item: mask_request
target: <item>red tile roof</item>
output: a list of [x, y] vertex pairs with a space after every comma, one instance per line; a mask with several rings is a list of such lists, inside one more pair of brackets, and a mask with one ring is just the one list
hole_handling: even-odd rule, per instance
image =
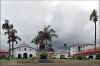
[[82, 51], [74, 55], [76, 55], [87, 54], [100, 54], [100, 47], [98, 47], [97, 49], [96, 47], [96, 52], [94, 48], [86, 50], [87, 51]]

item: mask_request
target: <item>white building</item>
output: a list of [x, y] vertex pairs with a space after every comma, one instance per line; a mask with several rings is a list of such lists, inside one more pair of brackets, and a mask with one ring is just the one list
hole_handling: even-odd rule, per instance
[[86, 51], [92, 48], [94, 48], [95, 45], [93, 44], [86, 44], [78, 45], [80, 44], [74, 45], [74, 43], [71, 47], [70, 45], [70, 56], [74, 56], [74, 54], [77, 54], [81, 52]]
[[36, 56], [36, 49], [31, 47], [27, 44], [20, 44], [19, 47], [14, 48], [14, 57], [17, 58], [28, 58]]
[[78, 47], [80, 46], [76, 45], [72, 45], [74, 46], [70, 46], [70, 56], [72, 56], [80, 51], [77, 50], [79, 50]]
[[93, 44], [83, 44], [81, 45], [80, 46], [80, 53], [82, 51], [86, 51], [90, 49], [95, 48], [95, 45]]

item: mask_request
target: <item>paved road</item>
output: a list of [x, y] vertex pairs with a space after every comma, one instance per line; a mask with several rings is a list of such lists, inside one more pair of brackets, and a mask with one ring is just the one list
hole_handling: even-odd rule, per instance
[[63, 63], [2, 63], [1, 66], [100, 66], [100, 62], [99, 64], [100, 60], [99, 62], [89, 61], [78, 61], [80, 60], [76, 61], [72, 60], [73, 61], [67, 61]]

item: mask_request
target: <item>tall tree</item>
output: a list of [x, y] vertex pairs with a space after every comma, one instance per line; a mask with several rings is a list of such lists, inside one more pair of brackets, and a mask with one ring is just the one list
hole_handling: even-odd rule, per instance
[[[46, 47], [44, 46], [48, 46], [47, 41], [51, 42], [53, 37], [57, 37], [56, 33], [55, 35], [55, 30], [51, 29], [50, 30], [50, 25], [48, 26], [44, 26], [44, 27], [43, 31], [39, 31], [37, 37], [34, 38], [32, 42], [36, 42], [35, 43], [40, 45], [40, 48], [38, 49], [45, 49]], [[45, 44], [44, 42], [45, 40]]]
[[12, 44], [12, 58], [14, 55], [14, 45], [15, 41], [17, 45], [18, 44], [18, 40], [22, 41], [21, 40], [21, 38], [15, 34], [18, 32], [14, 29], [11, 30], [11, 35], [9, 37]]
[[48, 42], [46, 41], [52, 42], [52, 38], [55, 37], [59, 37], [54, 33], [56, 33], [54, 29], [50, 28], [50, 25], [46, 26], [44, 26], [44, 31], [43, 29], [44, 36], [46, 43], [44, 44], [48, 45]]
[[11, 43], [9, 35], [10, 37], [11, 34], [11, 29], [13, 29], [13, 25], [8, 23], [10, 22], [7, 20], [4, 21], [6, 22], [2, 25], [2, 29], [5, 30], [6, 30], [5, 33], [5, 35], [8, 35], [8, 39], [7, 43], [9, 44], [9, 56], [11, 59], [11, 46], [10, 41]]
[[96, 26], [97, 18], [98, 18], [96, 10], [94, 9], [90, 16], [90, 20], [92, 20], [94, 22], [95, 26], [95, 52], [96, 50]]
[[44, 30], [42, 31], [40, 31], [40, 32], [42, 36], [43, 40], [45, 40], [45, 46], [47, 46], [46, 49], [48, 46], [48, 40], [50, 44], [51, 41], [52, 43], [52, 38], [55, 37], [59, 37], [54, 33], [56, 33], [54, 29], [50, 28], [50, 25], [46, 26], [44, 26]]
[[2, 29], [6, 30], [5, 33], [5, 35], [8, 35], [8, 39], [7, 43], [9, 44], [9, 48], [10, 60], [11, 58], [11, 42], [12, 44], [12, 57], [13, 55], [13, 48], [14, 42], [18, 43], [17, 40], [17, 39], [21, 40], [20, 37], [19, 37], [16, 35], [14, 35], [18, 32], [14, 29], [13, 30], [13, 25], [8, 23], [10, 22], [7, 20], [4, 21], [6, 22], [2, 25]]

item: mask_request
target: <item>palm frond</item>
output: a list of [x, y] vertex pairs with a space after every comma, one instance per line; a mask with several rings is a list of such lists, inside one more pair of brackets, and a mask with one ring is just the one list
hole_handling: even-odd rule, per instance
[[13, 29], [12, 28], [12, 33], [17, 33], [17, 30]]
[[97, 20], [97, 16], [98, 18], [96, 10], [94, 9], [90, 16], [90, 20], [93, 20], [95, 23]]
[[13, 28], [13, 24], [9, 25], [9, 28], [12, 29]]
[[2, 29], [6, 29], [5, 30], [9, 29], [9, 24], [8, 23], [4, 23], [2, 26]]
[[50, 33], [51, 32], [55, 33], [55, 30], [54, 29], [50, 29]]
[[51, 34], [52, 37], [57, 37], [55, 38], [59, 37], [55, 34]]
[[51, 25], [49, 25], [45, 28], [49, 29]]
[[4, 32], [4, 33], [6, 36], [8, 32]]
[[32, 39], [31, 43], [35, 42], [33, 41]]
[[17, 45], [18, 43], [18, 41], [14, 41], [16, 42]]
[[93, 14], [90, 15], [90, 20], [92, 20]]
[[11, 41], [12, 40], [8, 39], [7, 43], [10, 43]]
[[21, 39], [18, 35], [17, 38], [17, 39], [21, 41]]

